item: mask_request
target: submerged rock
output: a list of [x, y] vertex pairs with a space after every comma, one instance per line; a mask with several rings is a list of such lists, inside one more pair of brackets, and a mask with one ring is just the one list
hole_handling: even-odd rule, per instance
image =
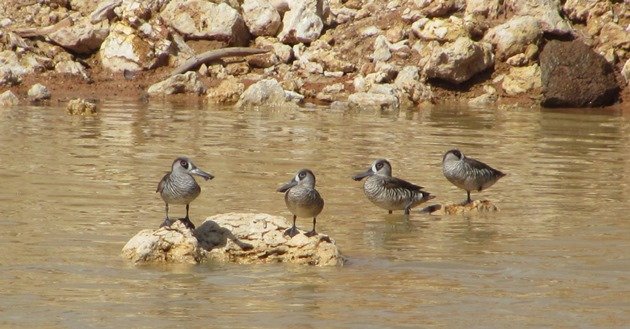
[[95, 103], [83, 99], [77, 98], [79, 99], [73, 99], [69, 101], [66, 107], [67, 112], [72, 115], [91, 115], [97, 113], [97, 108]]
[[206, 259], [244, 264], [261, 263], [276, 263], [281, 262], [321, 266], [342, 265], [344, 260], [335, 243], [329, 236], [322, 234], [310, 237], [300, 233], [292, 238], [283, 235], [284, 231], [291, 226], [287, 218], [265, 214], [243, 213], [227, 213], [209, 217], [193, 231], [189, 230], [178, 220], [169, 227], [163, 227], [156, 230], [144, 229], [137, 234], [123, 247], [122, 256], [135, 263], [198, 263]]
[[616, 102], [619, 96], [620, 88], [616, 81], [614, 70], [611, 64], [580, 40], [565, 42], [551, 40], [544, 48], [540, 56], [540, 60], [543, 98], [542, 105], [548, 107], [593, 107], [610, 105]]
[[463, 214], [478, 213], [499, 211], [498, 207], [488, 200], [475, 200], [470, 203], [464, 204], [436, 205], [434, 205], [427, 207], [431, 215], [451, 215]]

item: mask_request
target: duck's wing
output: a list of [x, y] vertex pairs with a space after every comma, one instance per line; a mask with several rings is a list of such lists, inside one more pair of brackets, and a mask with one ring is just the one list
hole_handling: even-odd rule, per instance
[[416, 185], [402, 179], [401, 179], [394, 177], [386, 177], [384, 181], [384, 186], [387, 188], [401, 188], [416, 191], [420, 191], [424, 187]]
[[166, 183], [166, 181], [170, 173], [166, 173], [161, 180], [158, 185], [156, 191], [156, 193], [159, 192], [161, 193], [163, 190]]

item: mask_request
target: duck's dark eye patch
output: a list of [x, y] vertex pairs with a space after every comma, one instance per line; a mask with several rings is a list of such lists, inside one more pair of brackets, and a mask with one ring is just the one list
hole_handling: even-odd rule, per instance
[[379, 169], [383, 167], [383, 163], [382, 162], [378, 162], [380, 163], [377, 163], [376, 167], [378, 168], [376, 169]]
[[306, 173], [305, 172], [301, 172], [299, 175], [300, 178], [304, 178], [306, 175]]
[[181, 160], [180, 163], [180, 165], [184, 168], [188, 168], [188, 162], [185, 160]]

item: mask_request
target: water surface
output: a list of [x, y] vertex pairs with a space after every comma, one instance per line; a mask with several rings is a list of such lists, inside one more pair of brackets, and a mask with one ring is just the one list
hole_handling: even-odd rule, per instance
[[[112, 327], [163, 328], [180, 325], [187, 327], [281, 328], [486, 327], [533, 326], [574, 327], [622, 327], [630, 324], [630, 217], [630, 116], [621, 112], [544, 111], [528, 109], [472, 109], [447, 106], [396, 114], [314, 111], [289, 112], [278, 110], [240, 111], [213, 109], [200, 104], [121, 101], [103, 101], [98, 117], [73, 117], [66, 115], [61, 105], [0, 109], [0, 212], [4, 228], [0, 232], [0, 327]], [[190, 155], [199, 167], [217, 176], [213, 181], [200, 182], [204, 191], [191, 206], [191, 219], [198, 224], [208, 215], [227, 212], [262, 212], [290, 216], [276, 188], [304, 166], [313, 170], [327, 205], [318, 219], [318, 230], [332, 236], [350, 261], [344, 268], [321, 268], [280, 264], [242, 265], [214, 263], [135, 267], [120, 259], [121, 246], [139, 230], [160, 225], [165, 207], [154, 189], [177, 155]], [[360, 184], [349, 177], [367, 168], [374, 158], [390, 158], [395, 175], [426, 187], [441, 204], [464, 201], [466, 193], [450, 185], [441, 174], [441, 155], [453, 146], [509, 174], [497, 184], [472, 198], [490, 198], [502, 211], [480, 215], [438, 217], [414, 212], [409, 220], [374, 207], [364, 198]], [[182, 206], [171, 206], [174, 217], [185, 213]], [[310, 229], [310, 219], [299, 219], [298, 226]]]

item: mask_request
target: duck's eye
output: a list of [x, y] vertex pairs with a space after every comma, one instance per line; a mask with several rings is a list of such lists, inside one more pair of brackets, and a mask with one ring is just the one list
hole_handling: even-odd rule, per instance
[[180, 163], [180, 165], [184, 168], [188, 168], [188, 162], [185, 160], [181, 160]]
[[300, 179], [301, 179], [305, 178], [306, 174], [305, 172], [300, 172], [302, 173], [298, 173], [300, 174], [298, 175]]
[[383, 164], [384, 163], [380, 162], [376, 164], [376, 168], [378, 169], [381, 169], [383, 166]]

